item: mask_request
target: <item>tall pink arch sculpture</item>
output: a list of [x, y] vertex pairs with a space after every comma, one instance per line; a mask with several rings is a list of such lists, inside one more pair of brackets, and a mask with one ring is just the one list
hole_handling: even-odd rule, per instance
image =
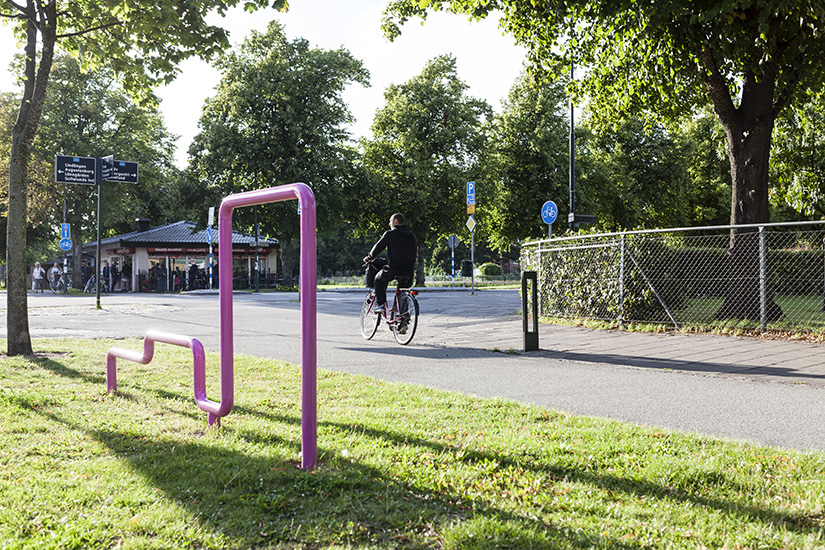
[[298, 199], [300, 209], [300, 241], [301, 245], [300, 268], [300, 291], [302, 338], [302, 446], [301, 465], [304, 470], [313, 470], [317, 460], [317, 322], [316, 231], [316, 203], [311, 189], [304, 182], [231, 195], [222, 200], [219, 212], [218, 247], [220, 328], [221, 398], [219, 403], [207, 400], [205, 385], [205, 362], [203, 348], [198, 339], [150, 330], [145, 337], [143, 354], [112, 347], [107, 356], [107, 385], [110, 392], [116, 391], [116, 357], [145, 364], [151, 361], [154, 351], [154, 342], [163, 342], [190, 348], [193, 352], [195, 400], [199, 407], [208, 413], [208, 425], [220, 424], [220, 418], [230, 413], [234, 403], [233, 275], [232, 268], [232, 214], [235, 208]]

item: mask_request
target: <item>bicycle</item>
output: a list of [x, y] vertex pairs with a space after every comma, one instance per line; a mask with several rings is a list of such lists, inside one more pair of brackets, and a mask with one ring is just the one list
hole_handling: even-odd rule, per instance
[[50, 289], [53, 293], [58, 294], [63, 293], [65, 289], [65, 282], [64, 278], [62, 274], [58, 274], [49, 284]]
[[[88, 280], [84, 287], [83, 292], [86, 293], [95, 293], [96, 291], [95, 286], [95, 282], [96, 278], [93, 274]], [[105, 293], [105, 286], [101, 286], [101, 291]]]
[[375, 313], [373, 310], [375, 306], [375, 291], [370, 291], [366, 296], [362, 305], [360, 318], [362, 335], [366, 340], [370, 340], [375, 334], [382, 319], [391, 331], [396, 341], [402, 345], [409, 344], [416, 332], [419, 313], [419, 307], [416, 297], [417, 291], [397, 285], [391, 308], [387, 303], [384, 313]]

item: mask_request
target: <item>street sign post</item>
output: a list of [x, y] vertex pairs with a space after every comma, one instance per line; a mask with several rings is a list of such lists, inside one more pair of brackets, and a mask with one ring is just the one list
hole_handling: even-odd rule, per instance
[[[473, 215], [470, 215], [466, 223], [467, 227], [471, 233], [471, 263], [473, 267], [473, 271], [471, 275], [471, 294], [474, 294], [474, 268], [475, 264], [474, 259], [474, 230], [477, 225]], [[471, 186], [468, 183], [468, 193]]]
[[61, 223], [61, 237], [58, 244], [60, 249], [64, 251], [68, 251], [72, 248], [72, 244], [70, 232], [70, 224], [66, 223]]
[[212, 270], [213, 254], [213, 246], [211, 232], [211, 227], [213, 223], [214, 219], [214, 215], [215, 207], [209, 207], [208, 212], [208, 216], [207, 237], [209, 245], [209, 266], [208, 264], [207, 269], [210, 291], [213, 287], [213, 274]]
[[543, 205], [541, 211], [541, 216], [544, 223], [548, 224], [548, 234], [549, 238], [552, 238], [552, 224], [556, 221], [558, 213], [558, 209], [556, 205], [553, 201], [546, 201]]
[[[138, 162], [118, 161], [111, 155], [101, 158], [82, 157], [62, 155], [55, 155], [55, 182], [73, 184], [95, 185], [97, 189], [97, 225], [96, 268], [96, 309], [101, 309], [100, 297], [101, 279], [101, 225], [102, 181], [138, 183]], [[71, 249], [71, 239], [67, 235], [62, 237], [59, 243], [60, 249], [67, 250]], [[65, 202], [64, 204], [64, 221], [65, 219]]]
[[451, 275], [454, 280], [455, 274], [455, 250], [459, 243], [459, 240], [456, 234], [451, 234], [448, 240], [448, 244], [451, 249]]

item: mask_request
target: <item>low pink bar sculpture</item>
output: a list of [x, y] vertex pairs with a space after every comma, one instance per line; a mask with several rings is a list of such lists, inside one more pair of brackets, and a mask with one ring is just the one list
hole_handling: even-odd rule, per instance
[[115, 392], [117, 388], [116, 361], [117, 357], [142, 364], [148, 364], [153, 359], [155, 342], [166, 343], [189, 348], [193, 351], [193, 381], [195, 400], [200, 409], [208, 413], [208, 422], [210, 426], [216, 424], [220, 426], [221, 404], [226, 402], [228, 396], [230, 404], [232, 400], [232, 379], [224, 380], [223, 372], [221, 382], [222, 393], [221, 403], [217, 403], [208, 399], [206, 395], [205, 355], [203, 347], [199, 340], [190, 337], [157, 331], [148, 331], [144, 338], [144, 349], [142, 354], [116, 347], [109, 350], [107, 356], [107, 386], [108, 392]]
[[155, 341], [192, 348], [194, 365], [193, 370], [195, 400], [199, 407], [208, 413], [208, 425], [220, 424], [220, 418], [230, 413], [234, 403], [233, 275], [232, 270], [232, 214], [235, 208], [295, 199], [299, 200], [301, 253], [300, 260], [300, 290], [302, 339], [302, 469], [313, 470], [317, 459], [317, 308], [316, 247], [316, 207], [313, 193], [305, 183], [294, 184], [230, 195], [222, 201], [219, 212], [219, 255], [218, 262], [219, 276], [221, 399], [219, 403], [207, 400], [205, 382], [205, 357], [202, 344], [194, 338], [149, 330], [144, 338], [143, 354], [118, 348], [111, 348], [107, 356], [107, 384], [109, 393], [116, 391], [116, 357], [147, 365], [152, 360]]

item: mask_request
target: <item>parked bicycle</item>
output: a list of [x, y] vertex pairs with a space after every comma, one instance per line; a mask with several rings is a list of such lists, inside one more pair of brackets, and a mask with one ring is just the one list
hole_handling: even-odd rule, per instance
[[[84, 293], [95, 293], [95, 284], [96, 278], [94, 274], [88, 280], [83, 290]], [[106, 289], [105, 286], [101, 286], [101, 291], [105, 293]]]
[[374, 291], [370, 291], [365, 298], [362, 306], [360, 318], [362, 335], [366, 340], [370, 340], [375, 334], [383, 318], [398, 344], [405, 345], [411, 341], [416, 332], [419, 313], [419, 308], [416, 296], [418, 291], [398, 286], [395, 292], [392, 306], [387, 305], [384, 312], [378, 313], [373, 311], [376, 305], [376, 299]]
[[66, 288], [66, 280], [64, 274], [59, 273], [50, 281], [49, 285], [52, 292], [56, 294], [60, 294], [64, 292]]

